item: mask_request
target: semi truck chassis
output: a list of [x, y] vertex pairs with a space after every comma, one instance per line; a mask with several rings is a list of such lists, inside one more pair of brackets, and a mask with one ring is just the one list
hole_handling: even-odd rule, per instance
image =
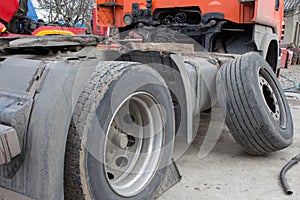
[[[289, 107], [273, 70], [263, 58], [255, 52], [242, 55], [235, 55], [192, 51], [183, 53], [184, 44], [158, 44], [149, 43], [142, 45], [134, 43], [135, 49], [121, 53], [117, 51], [100, 51], [95, 48], [96, 43], [105, 43], [107, 38], [94, 36], [58, 37], [49, 36], [41, 38], [1, 38], [0, 71], [0, 131], [0, 186], [33, 199], [109, 199], [120, 199], [129, 197], [135, 199], [153, 199], [157, 193], [166, 173], [167, 166], [171, 164], [172, 152], [177, 139], [184, 138], [187, 144], [191, 143], [197, 131], [194, 127], [193, 121], [197, 115], [217, 105], [223, 110], [224, 118], [236, 141], [243, 146], [246, 152], [253, 155], [260, 155], [282, 149], [292, 144], [293, 126]], [[133, 154], [125, 153], [130, 148]], [[131, 170], [130, 163], [135, 163]], [[138, 132], [144, 135], [133, 135]]]

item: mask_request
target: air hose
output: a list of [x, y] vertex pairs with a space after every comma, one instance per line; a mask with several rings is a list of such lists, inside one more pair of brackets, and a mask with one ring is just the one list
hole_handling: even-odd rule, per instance
[[286, 174], [288, 170], [299, 162], [300, 162], [300, 154], [298, 155], [291, 159], [292, 160], [288, 162], [281, 171], [280, 174], [280, 181], [282, 186], [285, 193], [285, 194], [290, 195], [294, 194], [293, 193], [293, 192], [289, 186], [287, 182], [286, 175]]
[[[285, 93], [286, 92], [300, 94], [300, 92], [296, 91], [297, 89], [297, 85], [295, 81], [283, 75], [280, 75], [280, 77], [285, 79], [287, 81], [293, 84], [293, 85], [292, 87], [288, 87], [283, 89]], [[298, 83], [298, 88], [300, 88], [300, 83]]]

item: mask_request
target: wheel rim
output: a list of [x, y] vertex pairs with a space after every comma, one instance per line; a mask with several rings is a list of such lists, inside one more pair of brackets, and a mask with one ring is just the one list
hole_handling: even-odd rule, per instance
[[259, 74], [259, 84], [261, 93], [264, 99], [264, 103], [265, 103], [268, 110], [273, 119], [281, 126], [284, 128], [285, 126], [286, 128], [286, 113], [282, 97], [281, 98], [280, 92], [271, 76], [268, 72], [263, 69], [260, 69]]
[[161, 106], [157, 102], [153, 96], [144, 92], [138, 92], [140, 93], [135, 93], [123, 101], [115, 112], [109, 126], [106, 136], [104, 150], [104, 163], [106, 178], [111, 188], [119, 195], [125, 197], [130, 197], [139, 194], [148, 184], [151, 180], [159, 166], [162, 149], [164, 142], [164, 136], [165, 132], [163, 126], [164, 119]]

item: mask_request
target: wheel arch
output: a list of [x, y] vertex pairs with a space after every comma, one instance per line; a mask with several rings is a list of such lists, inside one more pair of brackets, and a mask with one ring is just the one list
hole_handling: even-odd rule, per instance
[[268, 49], [265, 56], [265, 60], [267, 61], [272, 68], [275, 73], [276, 73], [276, 72], [278, 68], [279, 49], [279, 45], [277, 40], [271, 40], [269, 44]]
[[279, 65], [279, 61], [278, 63], [279, 57], [279, 46], [278, 35], [274, 33], [273, 32], [272, 28], [256, 24], [254, 27], [254, 40], [258, 49], [261, 53], [262, 57], [267, 61], [272, 68], [274, 72], [277, 72]]

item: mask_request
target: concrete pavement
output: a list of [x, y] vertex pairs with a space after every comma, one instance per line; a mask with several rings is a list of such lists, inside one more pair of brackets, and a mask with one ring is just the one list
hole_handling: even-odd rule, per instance
[[242, 149], [234, 140], [226, 127], [223, 130], [221, 137], [211, 153], [203, 159], [198, 158], [200, 146], [204, 137], [200, 130], [195, 140], [189, 150], [176, 162], [180, 171], [183, 176], [181, 182], [174, 186], [157, 200], [217, 200], [221, 199], [232, 200], [239, 199], [248, 200], [293, 200], [300, 199], [300, 163], [292, 168], [287, 175], [288, 181], [295, 194], [288, 196], [285, 195], [281, 187], [279, 180], [279, 173], [283, 166], [292, 158], [300, 153], [300, 94], [289, 98], [290, 105], [292, 112], [294, 123], [294, 141], [292, 145], [286, 149], [267, 155], [259, 157], [251, 156], [244, 153]]

